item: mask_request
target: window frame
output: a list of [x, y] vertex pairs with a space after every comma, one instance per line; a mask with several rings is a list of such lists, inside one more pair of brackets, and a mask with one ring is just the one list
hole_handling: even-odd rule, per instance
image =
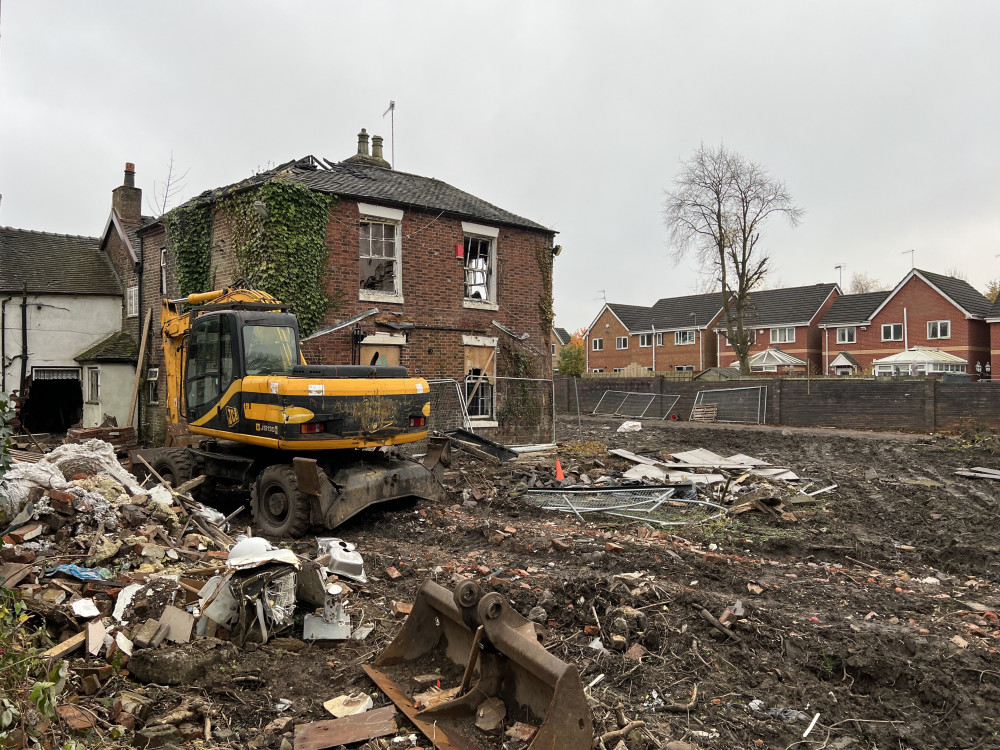
[[591, 341], [592, 347], [592, 351], [597, 352], [604, 351], [604, 342], [603, 338], [592, 338]]
[[604, 368], [592, 368], [591, 371], [593, 373], [602, 373], [604, 372]]
[[614, 367], [612, 370], [613, 373], [618, 373], [622, 372], [626, 369], [625, 368], [619, 367]]
[[[498, 287], [497, 282], [498, 260], [498, 248], [499, 228], [467, 222], [462, 222], [463, 240], [463, 307], [474, 309], [498, 310]], [[472, 240], [488, 243], [487, 256], [486, 281], [485, 285], [474, 285], [485, 286], [487, 294], [486, 299], [478, 299], [467, 296], [470, 252], [470, 245]]]
[[[853, 344], [857, 343], [857, 326], [843, 326], [836, 328], [836, 342], [838, 345], [843, 344]], [[846, 334], [849, 330], [851, 338], [847, 339], [846, 335], [842, 337], [842, 332]]]
[[616, 336], [616, 350], [628, 350], [628, 336]]
[[128, 286], [126, 293], [126, 317], [130, 318], [139, 317], [139, 304], [138, 293], [139, 289], [138, 285]]
[[[881, 324], [881, 341], [886, 342], [899, 342], [903, 341], [903, 323], [892, 323], [890, 324]], [[898, 338], [893, 336], [896, 328], [899, 328], [899, 333]], [[889, 337], [886, 337], [886, 328], [890, 329]]]
[[696, 329], [686, 329], [684, 330], [675, 331], [674, 338], [674, 345], [677, 346], [696, 345], [697, 341], [697, 334]]
[[781, 327], [772, 327], [770, 330], [770, 344], [791, 343], [795, 343], [796, 337], [794, 326], [783, 326]]
[[664, 345], [664, 335], [661, 331], [656, 334], [656, 346], [661, 347]]
[[[950, 319], [945, 320], [941, 320], [927, 321], [927, 338], [930, 340], [951, 339]], [[947, 333], [941, 336], [940, 331], [942, 324], [947, 328]], [[938, 331], [938, 335], [932, 335], [932, 326], [936, 326]]]
[[[379, 258], [388, 259], [384, 256], [362, 255], [362, 226], [375, 224], [395, 227], [394, 252], [393, 291], [366, 289], [359, 286], [359, 300], [401, 304], [404, 302], [402, 270], [402, 221], [404, 214], [402, 210], [358, 202], [359, 216], [357, 254], [359, 274], [358, 278], [360, 286], [361, 276], [360, 271], [362, 258]], [[369, 241], [369, 253], [371, 248]]]
[[101, 374], [99, 366], [87, 366], [87, 396], [86, 403], [93, 404], [100, 404], [100, 376]]
[[688, 371], [692, 372], [696, 369], [694, 365], [675, 365], [674, 370], [680, 372], [688, 372]]
[[[644, 333], [639, 335], [639, 348], [652, 348], [653, 344], [653, 333]], [[643, 343], [645, 339], [647, 343]]]
[[147, 375], [145, 384], [146, 396], [146, 405], [159, 405], [159, 367], [150, 367], [147, 371]]

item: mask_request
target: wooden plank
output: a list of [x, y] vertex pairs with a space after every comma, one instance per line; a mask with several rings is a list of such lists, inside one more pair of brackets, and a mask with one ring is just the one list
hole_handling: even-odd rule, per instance
[[52, 659], [54, 660], [62, 658], [84, 644], [86, 637], [87, 631], [84, 630], [44, 652], [40, 657], [45, 660]]
[[126, 422], [126, 426], [132, 426], [133, 422], [138, 394], [139, 385], [142, 378], [144, 357], [152, 319], [153, 309], [148, 307], [141, 338], [140, 348], [136, 366], [137, 368], [132, 391], [128, 416]]
[[297, 725], [294, 730], [294, 750], [321, 750], [342, 745], [365, 741], [395, 733], [398, 729], [395, 719], [396, 709], [394, 705], [336, 719]]
[[13, 588], [24, 578], [29, 574], [33, 566], [32, 563], [12, 563], [4, 563], [0, 568], [0, 584], [8, 588]]

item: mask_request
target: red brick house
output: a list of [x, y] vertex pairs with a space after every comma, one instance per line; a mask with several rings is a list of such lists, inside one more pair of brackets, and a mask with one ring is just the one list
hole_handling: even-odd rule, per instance
[[[943, 372], [975, 372], [976, 362], [984, 366], [990, 359], [990, 326], [987, 322], [992, 304], [966, 281], [914, 268], [891, 291], [859, 295], [846, 295], [836, 301], [819, 325], [824, 333], [824, 371], [830, 374], [871, 373], [877, 375], [938, 373]], [[926, 356], [905, 358], [910, 364], [903, 373], [898, 362], [876, 362], [907, 350], [939, 350], [957, 358]]]
[[713, 336], [704, 334], [720, 319], [722, 312], [719, 293], [659, 299], [652, 307], [607, 303], [586, 331], [587, 372], [620, 372], [633, 363], [650, 371], [662, 372], [702, 371], [717, 364]]
[[989, 326], [990, 347], [989, 370], [984, 366], [984, 377], [989, 379], [1000, 378], [1000, 370], [996, 369], [1000, 366], [1000, 296], [996, 302], [995, 300], [987, 314], [986, 320]]
[[[822, 339], [819, 323], [841, 294], [839, 286], [833, 283], [752, 292], [744, 319], [744, 326], [752, 335], [750, 351], [752, 371], [763, 374], [801, 374], [822, 372]], [[726, 337], [725, 321], [714, 327], [719, 365], [723, 367], [738, 367], [738, 360]]]
[[[325, 263], [319, 276], [330, 308], [312, 330], [303, 330], [303, 352], [309, 362], [401, 364], [417, 375], [466, 381], [471, 376], [551, 378], [552, 276], [555, 232], [436, 179], [395, 171], [382, 157], [382, 138], [374, 136], [370, 155], [368, 134], [362, 129], [356, 154], [338, 163], [307, 156], [229, 186], [204, 193], [178, 209], [197, 204], [211, 208], [210, 287], [221, 287], [255, 274], [254, 283], [269, 291], [267, 275], [247, 269], [236, 249], [238, 224], [226, 199], [247, 194], [273, 181], [301, 186], [331, 201], [325, 228]], [[169, 215], [137, 228], [139, 272], [129, 283], [138, 282], [141, 307], [153, 307], [153, 333], [159, 331], [159, 299], [203, 290], [179, 288]], [[475, 426], [497, 426], [492, 388], [479, 384], [467, 406]], [[161, 405], [149, 400], [165, 387], [161, 353], [153, 345], [147, 367], [159, 386], [147, 385], [144, 403], [150, 423]], [[273, 208], [255, 203], [263, 218]]]
[[560, 354], [563, 348], [571, 342], [571, 335], [566, 329], [558, 327], [552, 327], [551, 348], [552, 364], [554, 372], [557, 368], [557, 365]]

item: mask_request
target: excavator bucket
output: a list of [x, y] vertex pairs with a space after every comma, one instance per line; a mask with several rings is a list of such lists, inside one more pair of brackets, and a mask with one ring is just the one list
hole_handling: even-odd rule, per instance
[[542, 646], [542, 629], [516, 612], [499, 593], [482, 594], [476, 582], [464, 581], [452, 592], [428, 579], [419, 588], [411, 612], [398, 635], [373, 664], [363, 667], [370, 677], [440, 750], [485, 750], [503, 745], [505, 729], [517, 721], [537, 728], [527, 750], [577, 750], [591, 747], [593, 737], [592, 718], [577, 667], [559, 660]]

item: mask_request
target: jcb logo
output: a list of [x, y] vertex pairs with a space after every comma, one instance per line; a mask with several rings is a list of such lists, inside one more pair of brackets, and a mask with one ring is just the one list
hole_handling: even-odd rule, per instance
[[228, 424], [230, 428], [237, 424], [239, 420], [239, 414], [237, 408], [231, 406], [227, 406], [225, 411]]

